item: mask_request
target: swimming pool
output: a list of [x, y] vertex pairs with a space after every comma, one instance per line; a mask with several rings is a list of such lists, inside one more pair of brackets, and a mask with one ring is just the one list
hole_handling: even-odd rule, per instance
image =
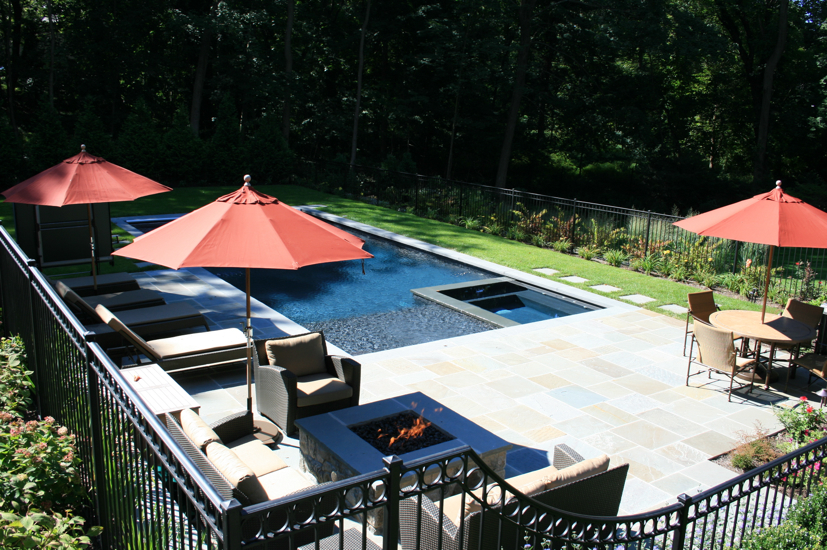
[[[407, 239], [391, 233], [386, 239], [364, 231], [381, 231], [366, 227], [361, 231], [325, 220], [365, 240], [365, 249], [375, 256], [366, 261], [363, 275], [361, 262], [351, 261], [308, 266], [296, 271], [251, 269], [251, 295], [262, 303], [309, 330], [323, 330], [327, 340], [353, 355], [387, 350], [590, 311], [604, 308], [536, 287], [451, 259], [420, 249], [424, 243], [413, 242], [408, 246], [399, 242]], [[245, 270], [230, 268], [208, 268], [210, 272], [242, 291], [245, 287]], [[140, 232], [149, 231], [175, 218], [166, 217], [146, 220], [125, 220]]]
[[[447, 260], [369, 235], [349, 230], [365, 240], [365, 249], [375, 256], [365, 262], [365, 274], [362, 274], [362, 263], [357, 261], [339, 262], [305, 267], [295, 271], [283, 270], [251, 270], [251, 294], [261, 302], [310, 330], [324, 330], [327, 339], [353, 355], [401, 347], [495, 329], [497, 326], [446, 308], [414, 295], [410, 290], [417, 287], [473, 281], [493, 277], [492, 273]], [[210, 268], [211, 272], [242, 291], [245, 284], [244, 269]]]

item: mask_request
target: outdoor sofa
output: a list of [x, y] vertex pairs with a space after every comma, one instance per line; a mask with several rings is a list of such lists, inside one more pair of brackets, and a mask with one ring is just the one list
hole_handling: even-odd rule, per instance
[[[549, 507], [565, 512], [593, 516], [617, 516], [629, 467], [627, 463], [610, 468], [608, 455], [586, 460], [567, 445], [557, 445], [552, 465], [542, 469], [506, 479], [505, 496], [501, 485], [489, 483], [485, 496], [480, 488], [470, 494], [461, 492], [443, 499], [441, 515], [439, 501], [435, 502], [426, 496], [408, 498], [400, 501], [400, 521], [402, 550], [417, 550], [421, 548], [436, 548], [440, 539], [444, 550], [514, 550], [523, 548], [523, 533], [516, 524], [501, 515], [502, 511], [513, 514], [518, 507], [513, 498], [514, 490]], [[459, 540], [461, 523], [463, 523], [463, 544]], [[483, 498], [490, 504], [484, 507], [480, 504]]]
[[266, 340], [254, 340], [253, 355], [257, 407], [260, 413], [274, 422], [288, 435], [296, 433], [295, 420], [358, 405], [360, 392], [361, 365], [350, 357], [328, 355], [323, 332], [313, 332], [304, 334]]
[[[231, 415], [208, 426], [199, 415], [188, 408], [180, 413], [180, 421], [172, 414], [165, 415], [168, 431], [225, 500], [236, 499], [245, 507], [270, 501], [296, 494], [315, 485], [296, 470], [286, 465], [277, 454], [254, 435], [253, 414], [246, 411]], [[294, 541], [299, 545], [312, 545], [317, 534], [320, 539], [331, 536], [336, 523], [331, 521], [318, 524], [315, 534], [312, 528], [298, 533]], [[280, 550], [289, 548], [289, 540], [277, 539], [266, 547]], [[258, 529], [254, 522], [246, 522], [244, 526], [252, 531], [242, 533], [243, 538], [255, 536]], [[334, 548], [333, 542], [338, 543], [338, 537], [332, 537], [319, 548]], [[345, 533], [349, 537], [353, 537], [354, 533]]]

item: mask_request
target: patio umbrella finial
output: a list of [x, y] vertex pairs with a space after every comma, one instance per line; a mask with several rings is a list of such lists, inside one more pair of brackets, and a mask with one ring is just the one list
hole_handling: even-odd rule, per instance
[[251, 186], [251, 176], [249, 175], [245, 175], [243, 179], [244, 179], [244, 186], [248, 186], [247, 187]]
[[776, 188], [780, 189], [782, 184], [782, 182], [781, 180], [777, 180], [776, 183]]
[[85, 152], [86, 148], [86, 145], [85, 144], [81, 144], [81, 151], [84, 152]]

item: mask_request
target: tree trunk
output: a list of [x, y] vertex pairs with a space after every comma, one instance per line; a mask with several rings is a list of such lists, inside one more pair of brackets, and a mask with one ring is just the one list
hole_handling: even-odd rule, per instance
[[461, 64], [459, 70], [457, 87], [455, 97], [454, 108], [452, 120], [451, 135], [449, 145], [449, 151], [446, 174], [446, 179], [450, 180], [452, 175], [453, 155], [453, 151], [456, 134], [456, 129], [459, 109], [461, 88], [462, 88], [462, 70], [464, 67], [467, 39], [470, 26], [468, 22], [465, 29], [461, 51]]
[[352, 142], [350, 164], [352, 168], [355, 164], [357, 147], [358, 126], [361, 104], [361, 94], [363, 73], [364, 61], [364, 45], [366, 30], [368, 24], [371, 5], [371, 0], [367, 0], [367, 6], [365, 16], [361, 30], [359, 52], [357, 83], [356, 103], [354, 115]]
[[779, 12], [778, 40], [775, 47], [766, 64], [763, 76], [762, 99], [759, 118], [753, 179], [754, 184], [762, 184], [766, 177], [765, 170], [766, 151], [768, 138], [769, 116], [773, 86], [773, 80], [777, 67], [786, 44], [789, 1], [783, 0]]
[[49, 103], [54, 108], [54, 54], [55, 46], [54, 23], [52, 13], [52, 5], [51, 0], [46, 0], [47, 10], [47, 14], [49, 22], [49, 37], [50, 41], [49, 50], [49, 67], [48, 90]]
[[[212, 28], [208, 23], [203, 30], [193, 89], [193, 93], [190, 116], [190, 123], [193, 133], [197, 136], [199, 135], [200, 127], [201, 110], [203, 98], [203, 91], [209, 59], [211, 44], [214, 34]], [[218, 2], [216, 0], [210, 8], [207, 16], [209, 22], [217, 6]]]
[[510, 162], [511, 150], [519, 114], [519, 109], [522, 96], [529, 59], [531, 36], [531, 21], [532, 13], [536, 0], [523, 0], [519, 11], [520, 31], [520, 49], [517, 59], [515, 80], [512, 92], [511, 105], [507, 121], [505, 134], [503, 142], [495, 185], [503, 189], [506, 185], [508, 166]]
[[9, 112], [9, 119], [15, 135], [19, 137], [19, 129], [16, 122], [15, 109], [15, 100], [14, 93], [16, 88], [17, 76], [17, 69], [19, 65], [19, 58], [22, 23], [22, 8], [20, 0], [10, 0], [11, 8], [11, 20], [7, 25], [7, 36], [6, 43], [8, 48], [8, 38], [10, 30], [11, 39], [10, 50], [7, 56], [8, 64], [6, 72], [7, 97]]
[[295, 7], [295, 0], [287, 0], [287, 20], [285, 32], [284, 46], [285, 64], [285, 84], [283, 114], [283, 136], [285, 141], [289, 144], [291, 105], [292, 64], [293, 63], [291, 41]]

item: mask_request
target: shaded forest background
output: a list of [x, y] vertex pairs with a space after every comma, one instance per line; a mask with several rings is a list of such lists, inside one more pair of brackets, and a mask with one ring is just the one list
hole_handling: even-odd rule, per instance
[[88, 151], [172, 186], [240, 183], [245, 172], [261, 183], [284, 181], [299, 158], [333, 160], [665, 212], [706, 209], [770, 190], [775, 179], [782, 179], [788, 192], [827, 209], [827, 3], [820, 0], [685, 0], [434, 0], [429, 3], [407, 0], [225, 1], [209, 0], [117, 0], [110, 2], [0, 0], [2, 110], [0, 125], [0, 188], [8, 187], [76, 153], [84, 142]]

